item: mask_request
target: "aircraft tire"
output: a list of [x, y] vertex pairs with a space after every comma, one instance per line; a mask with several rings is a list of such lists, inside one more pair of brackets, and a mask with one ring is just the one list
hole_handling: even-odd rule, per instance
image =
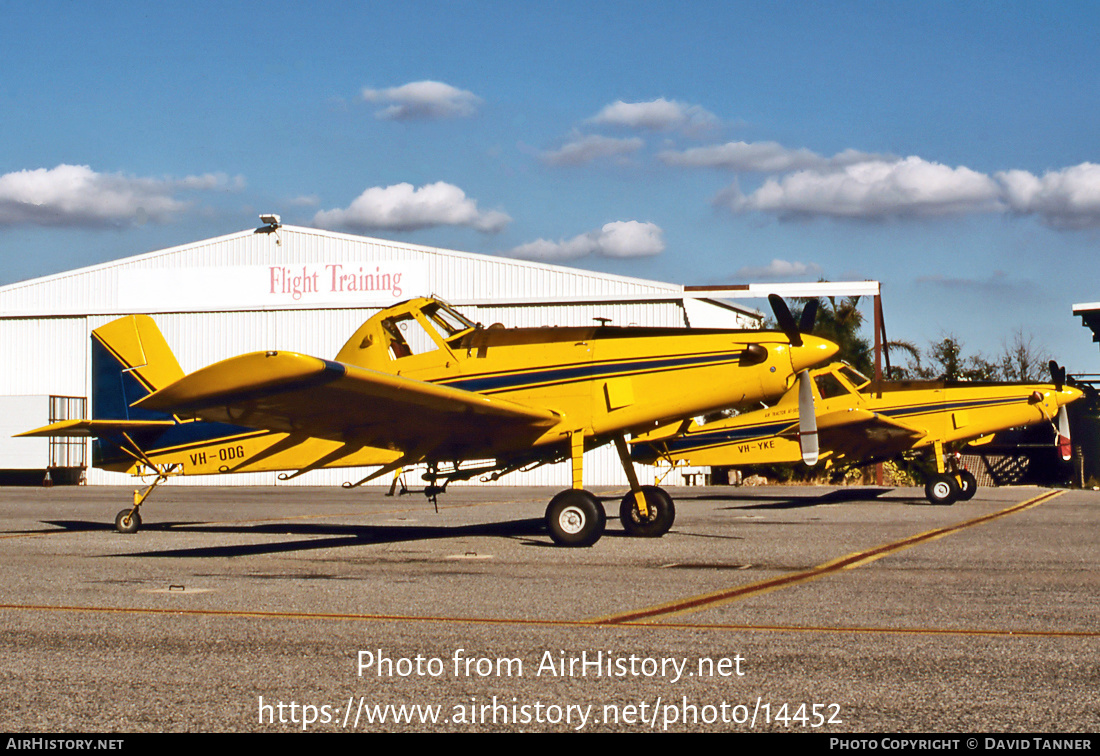
[[132, 509], [123, 509], [116, 514], [115, 523], [116, 530], [120, 533], [127, 534], [137, 533], [140, 528], [141, 524], [141, 519], [140, 514]]
[[672, 499], [667, 492], [657, 486], [642, 486], [648, 512], [648, 516], [644, 521], [638, 511], [633, 493], [628, 492], [622, 500], [620, 508], [620, 519], [628, 535], [635, 537], [658, 538], [668, 532], [675, 520], [675, 507]]
[[547, 525], [551, 538], [557, 545], [573, 547], [589, 547], [600, 539], [606, 527], [606, 513], [601, 502], [590, 492], [579, 489], [568, 489], [556, 495], [548, 505], [545, 516]]
[[928, 501], [933, 504], [947, 506], [951, 505], [960, 498], [961, 488], [954, 476], [946, 474], [934, 474], [926, 481], [925, 491]]
[[960, 488], [959, 501], [969, 501], [976, 493], [978, 485], [975, 476], [967, 470], [963, 470], [956, 474]]

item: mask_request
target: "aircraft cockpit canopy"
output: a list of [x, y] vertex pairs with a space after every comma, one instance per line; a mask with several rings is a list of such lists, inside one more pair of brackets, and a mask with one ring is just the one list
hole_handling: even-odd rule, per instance
[[[869, 379], [848, 365], [843, 365], [834, 369], [814, 376], [814, 381], [819, 395], [823, 400], [852, 393], [853, 389], [859, 391], [871, 383]], [[842, 377], [843, 381], [839, 379], [838, 375]]]
[[850, 366], [845, 365], [837, 371], [858, 391], [861, 390], [866, 386], [871, 383], [871, 380]]
[[440, 300], [432, 300], [419, 309], [424, 320], [417, 318], [413, 311], [403, 312], [383, 320], [381, 324], [388, 337], [391, 357], [396, 359], [412, 355], [419, 355], [439, 348], [443, 342], [449, 341], [475, 328], [475, 324], [456, 311], [451, 306]]
[[438, 326], [445, 340], [449, 341], [454, 337], [476, 327], [476, 325], [460, 313], [456, 311], [449, 305], [441, 300], [435, 300], [421, 309], [426, 317]]

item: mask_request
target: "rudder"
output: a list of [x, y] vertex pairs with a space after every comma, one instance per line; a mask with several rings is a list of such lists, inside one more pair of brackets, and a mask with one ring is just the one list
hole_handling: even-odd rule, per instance
[[91, 338], [92, 364], [92, 418], [97, 419], [130, 420], [161, 420], [171, 418], [163, 413], [131, 408], [131, 404], [152, 392], [182, 378], [184, 374], [179, 364], [155, 322], [148, 315], [130, 315], [112, 321], [94, 330]]

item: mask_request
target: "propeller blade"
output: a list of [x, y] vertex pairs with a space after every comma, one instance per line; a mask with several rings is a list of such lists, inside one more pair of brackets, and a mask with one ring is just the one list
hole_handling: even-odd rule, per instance
[[1049, 363], [1049, 368], [1051, 375], [1052, 381], [1055, 385], [1056, 391], [1061, 391], [1066, 381], [1066, 371], [1064, 367], [1060, 367], [1056, 361], [1052, 360]]
[[1058, 447], [1063, 461], [1069, 461], [1072, 457], [1072, 448], [1068, 415], [1064, 405], [1059, 408], [1057, 418], [1058, 440]]
[[799, 375], [799, 437], [802, 459], [805, 464], [812, 467], [817, 463], [819, 456], [818, 434], [811, 379], [808, 372], [804, 370]]
[[787, 337], [792, 346], [802, 346], [803, 342], [799, 328], [784, 300], [778, 294], [769, 294], [768, 299], [779, 327]]
[[803, 308], [799, 321], [799, 331], [802, 333], [812, 333], [815, 324], [816, 316], [819, 304], [817, 299], [810, 299]]

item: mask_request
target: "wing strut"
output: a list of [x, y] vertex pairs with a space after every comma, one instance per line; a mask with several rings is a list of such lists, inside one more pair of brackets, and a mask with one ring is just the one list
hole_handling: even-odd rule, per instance
[[625, 437], [620, 434], [613, 437], [615, 446], [629, 481], [631, 489], [623, 498], [620, 505], [620, 519], [627, 533], [632, 536], [641, 537], [662, 537], [671, 527], [675, 518], [675, 507], [672, 499], [665, 490], [656, 486], [641, 486], [639, 482], [630, 457]]
[[306, 466], [290, 474], [285, 473], [281, 473], [277, 476], [280, 481], [285, 481], [293, 479], [306, 473], [320, 468], [357, 451], [363, 447], [346, 443], [333, 451], [323, 456]]
[[417, 464], [423, 460], [423, 456], [416, 454], [408, 454], [378, 469], [355, 483], [347, 482], [343, 483], [341, 487], [349, 489], [358, 487], [370, 481], [406, 466]]

